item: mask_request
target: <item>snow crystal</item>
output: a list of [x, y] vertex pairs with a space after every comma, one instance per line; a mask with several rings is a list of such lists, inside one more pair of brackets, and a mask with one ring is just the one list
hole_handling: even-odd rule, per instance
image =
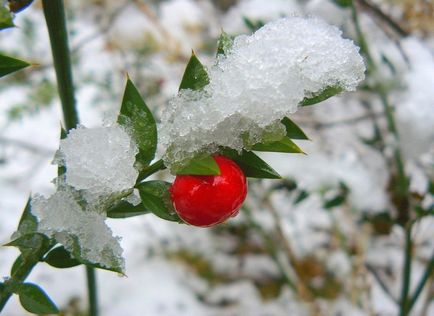
[[60, 163], [66, 166], [66, 184], [71, 186], [78, 190], [85, 190], [89, 198], [107, 195], [120, 192], [131, 189], [134, 185], [138, 175], [138, 171], [134, 168], [135, 156], [138, 151], [137, 147], [125, 130], [119, 124], [106, 127], [92, 128], [79, 127], [70, 131], [67, 138], [61, 140], [59, 156], [61, 160]]
[[161, 141], [166, 148], [165, 162], [170, 166], [190, 158], [199, 152], [214, 152], [219, 145], [239, 150], [265, 140], [277, 140], [282, 138], [286, 132], [280, 120], [296, 111], [299, 103], [305, 98], [317, 95], [329, 87], [339, 87], [345, 90], [353, 90], [364, 77], [365, 66], [356, 46], [349, 40], [343, 39], [339, 30], [318, 19], [310, 18], [291, 17], [278, 20], [268, 24], [250, 36], [239, 36], [235, 38], [233, 47], [226, 57], [220, 56], [217, 63], [209, 70], [210, 84], [200, 91], [185, 90], [173, 99], [163, 115], [160, 130]]
[[119, 243], [119, 238], [113, 237], [112, 232], [109, 227], [105, 225], [105, 216], [97, 212], [88, 211], [81, 206], [75, 191], [71, 189], [59, 190], [48, 198], [41, 196], [35, 196], [32, 200], [32, 213], [39, 219], [38, 231], [46, 235], [54, 238], [72, 253], [76, 251], [78, 246], [81, 257], [89, 262], [100, 265], [107, 268], [117, 268], [122, 271], [124, 270], [124, 260], [122, 257], [122, 249]]

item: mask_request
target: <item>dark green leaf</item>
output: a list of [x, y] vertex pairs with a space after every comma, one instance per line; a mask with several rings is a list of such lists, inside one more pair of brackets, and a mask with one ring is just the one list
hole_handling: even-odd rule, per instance
[[12, 277], [21, 266], [23, 262], [23, 256], [21, 255], [20, 254], [14, 262], [11, 269], [11, 275]]
[[150, 211], [157, 216], [163, 219], [170, 221], [178, 222], [182, 222], [178, 215], [176, 213], [171, 200], [169, 189], [172, 184], [164, 181], [153, 180], [155, 181], [150, 181], [139, 184], [137, 188], [139, 190], [143, 205]]
[[304, 190], [300, 190], [294, 201], [294, 204], [298, 204], [304, 200], [309, 196], [309, 193], [308, 192]]
[[0, 7], [0, 30], [8, 28], [13, 27], [15, 26], [13, 22], [13, 16], [11, 12], [5, 7]]
[[139, 205], [134, 205], [126, 201], [121, 201], [115, 205], [109, 209], [108, 209], [107, 213], [107, 217], [112, 218], [125, 218], [142, 215], [144, 214], [148, 214], [150, 211], [146, 209], [144, 205], [141, 203], [137, 204]]
[[218, 55], [227, 55], [233, 45], [233, 38], [223, 31], [222, 32], [218, 40], [217, 56]]
[[24, 68], [29, 66], [31, 64], [11, 57], [5, 56], [0, 54], [0, 78], [6, 75]]
[[351, 6], [352, 4], [352, 0], [332, 0], [334, 3], [343, 8], [346, 8]]
[[278, 141], [271, 142], [269, 143], [257, 144], [253, 145], [252, 150], [258, 151], [273, 152], [294, 153], [304, 153], [294, 142], [287, 137], [284, 137], [284, 138]]
[[0, 295], [2, 295], [3, 290], [4, 292], [5, 286], [3, 282], [0, 282]]
[[20, 235], [24, 235], [33, 233], [37, 231], [38, 222], [36, 217], [31, 213], [31, 198], [29, 197], [19, 222], [17, 230]]
[[4, 245], [7, 246], [13, 246], [19, 248], [22, 254], [23, 258], [30, 258], [33, 260], [38, 261], [40, 257], [43, 253], [49, 249], [50, 240], [44, 235], [37, 233], [31, 233], [29, 234], [20, 236], [20, 237]]
[[25, 283], [19, 286], [18, 293], [21, 304], [26, 311], [36, 314], [56, 314], [60, 312], [53, 302], [43, 290], [38, 286], [34, 284], [30, 283]]
[[344, 90], [340, 87], [328, 87], [322, 91], [317, 95], [309, 98], [305, 98], [300, 104], [300, 106], [307, 106], [315, 104], [323, 101], [343, 91]]
[[250, 151], [243, 150], [241, 154], [232, 149], [226, 148], [222, 150], [222, 154], [230, 158], [236, 162], [243, 171], [246, 177], [258, 178], [277, 179], [281, 179], [281, 177], [278, 173], [259, 157], [257, 155]]
[[184, 167], [176, 172], [177, 175], [220, 175], [220, 170], [218, 165], [212, 156], [206, 156], [198, 157], [193, 159]]
[[62, 246], [58, 246], [50, 251], [46, 256], [43, 261], [52, 266], [58, 268], [67, 268], [74, 267], [81, 264], [78, 260], [74, 259], [68, 251]]
[[251, 32], [254, 32], [266, 24], [260, 20], [254, 21], [246, 17], [243, 17], [243, 19], [244, 23]]
[[180, 85], [179, 90], [189, 89], [194, 90], [199, 90], [208, 85], [209, 81], [208, 73], [205, 68], [201, 63], [193, 52], [191, 57], [188, 63], [185, 71]]
[[33, 1], [34, 0], [9, 0], [9, 7], [12, 12], [16, 13], [20, 12], [29, 6], [30, 6]]
[[345, 201], [346, 200], [346, 196], [342, 195], [338, 195], [334, 197], [325, 201], [323, 205], [324, 208], [327, 209], [328, 209], [342, 205]]
[[286, 129], [287, 135], [290, 139], [296, 139], [307, 140], [309, 139], [299, 126], [297, 125], [291, 120], [287, 117], [286, 117], [281, 121], [283, 125], [284, 124]]
[[155, 155], [157, 144], [157, 129], [155, 120], [151, 112], [142, 98], [140, 94], [130, 79], [128, 78], [123, 98], [120, 113], [118, 117], [118, 123], [126, 127], [127, 130], [131, 132], [140, 152], [136, 156], [136, 161], [139, 165], [139, 169], [141, 169], [152, 161]]

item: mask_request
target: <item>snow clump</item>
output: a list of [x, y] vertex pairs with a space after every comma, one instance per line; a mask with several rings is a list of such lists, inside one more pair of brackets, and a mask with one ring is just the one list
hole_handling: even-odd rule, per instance
[[118, 237], [114, 237], [111, 230], [105, 223], [107, 208], [132, 192], [139, 173], [134, 167], [135, 157], [138, 152], [137, 146], [127, 132], [122, 126], [115, 124], [110, 126], [95, 128], [86, 128], [82, 126], [70, 130], [68, 136], [60, 141], [60, 147], [55, 161], [67, 170], [55, 180], [57, 191], [48, 198], [36, 195], [32, 199], [32, 212], [38, 219], [38, 232], [42, 233], [55, 240], [71, 252], [74, 257], [82, 262], [96, 264], [106, 268], [120, 272], [124, 272], [124, 261]]
[[192, 158], [199, 153], [213, 153], [222, 145], [239, 151], [260, 142], [278, 140], [284, 137], [285, 129], [280, 120], [296, 111], [300, 103], [306, 98], [315, 97], [329, 87], [352, 91], [364, 77], [365, 66], [357, 48], [351, 40], [343, 39], [339, 29], [315, 18], [290, 17], [269, 23], [250, 36], [237, 36], [227, 56], [220, 55], [215, 65], [209, 69], [210, 84], [200, 91], [183, 90], [172, 100], [163, 114], [160, 129], [160, 139], [166, 150], [164, 161], [170, 167]]
[[119, 124], [106, 127], [92, 128], [79, 127], [70, 131], [67, 138], [61, 140], [59, 153], [60, 159], [60, 164], [66, 166], [66, 184], [71, 186], [78, 190], [86, 190], [89, 197], [94, 196], [102, 196], [109, 195], [131, 189], [135, 184], [139, 172], [134, 167], [135, 157], [138, 151], [137, 146], [125, 130]]
[[114, 269], [118, 271], [124, 271], [124, 260], [122, 256], [122, 249], [119, 243], [119, 238], [113, 237], [111, 229], [105, 223], [105, 215], [100, 213], [86, 210], [79, 204], [75, 191], [63, 189], [58, 191], [48, 198], [40, 196], [35, 196], [32, 201], [32, 212], [38, 219], [38, 231], [49, 237], [54, 238], [75, 256], [79, 253], [79, 257], [90, 263], [96, 264], [109, 269]]

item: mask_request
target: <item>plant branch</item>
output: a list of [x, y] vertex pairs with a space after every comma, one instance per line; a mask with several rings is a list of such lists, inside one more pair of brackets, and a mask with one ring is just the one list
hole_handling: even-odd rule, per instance
[[433, 275], [434, 271], [434, 251], [427, 266], [427, 267], [418, 284], [413, 294], [409, 300], [407, 304], [407, 313], [409, 313], [419, 297], [421, 293], [428, 281]]
[[365, 265], [368, 271], [373, 275], [375, 279], [378, 283], [384, 292], [398, 305], [399, 305], [399, 301], [394, 297], [390, 290], [380, 276], [374, 267], [368, 263], [365, 263]]
[[406, 228], [405, 235], [405, 250], [404, 257], [403, 276], [401, 292], [400, 305], [400, 316], [408, 316], [408, 296], [410, 288], [411, 274], [412, 253], [413, 243], [411, 238], [412, 224], [413, 223], [409, 222]]
[[280, 271], [284, 280], [290, 289], [292, 289], [296, 294], [298, 289], [295, 285], [294, 281], [292, 279], [288, 270], [283, 263], [280, 257], [279, 258], [279, 253], [268, 233], [266, 233], [263, 229], [255, 220], [252, 214], [252, 212], [249, 206], [248, 207], [246, 202], [241, 209], [245, 212], [244, 213], [249, 224], [260, 234], [264, 241], [265, 245], [277, 267]]
[[166, 169], [166, 166], [164, 165], [164, 161], [160, 159], [161, 160], [159, 160], [147, 167], [139, 173], [138, 180], [137, 178], [136, 184], [138, 184], [145, 179], [158, 171]]
[[64, 120], [66, 130], [73, 128], [75, 128], [78, 123], [78, 115], [75, 106], [74, 88], [73, 83], [70, 53], [68, 45], [68, 37], [66, 25], [66, 20], [64, 10], [63, 0], [42, 0], [44, 14], [49, 34], [52, 51], [54, 66], [56, 74], [59, 96], [61, 100]]
[[395, 21], [389, 16], [386, 14], [379, 8], [369, 1], [367, 0], [356, 0], [361, 6], [361, 7], [367, 11], [371, 12], [375, 17], [384, 22], [399, 35], [403, 37], [405, 37], [409, 35], [409, 33], [404, 29]]
[[[79, 122], [75, 104], [74, 88], [71, 63], [70, 52], [68, 42], [68, 36], [66, 24], [66, 20], [63, 0], [42, 0], [43, 9], [49, 35], [57, 81], [59, 96], [61, 100], [65, 127], [67, 131], [77, 126]], [[89, 304], [89, 312], [90, 316], [98, 316], [98, 308], [95, 273], [95, 269], [86, 266]]]

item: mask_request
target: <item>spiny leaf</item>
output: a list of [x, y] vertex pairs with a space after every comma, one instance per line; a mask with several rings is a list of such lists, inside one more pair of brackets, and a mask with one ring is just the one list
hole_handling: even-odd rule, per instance
[[220, 35], [218, 40], [217, 55], [224, 55], [226, 56], [232, 47], [234, 42], [233, 38], [226, 33], [227, 32], [222, 31], [221, 35]]
[[154, 180], [140, 183], [137, 187], [140, 193], [143, 205], [154, 214], [159, 217], [166, 220], [170, 221], [179, 222], [183, 222], [176, 213], [171, 200], [169, 189], [172, 184], [164, 181]]
[[5, 246], [13, 246], [18, 248], [22, 254], [23, 258], [30, 258], [33, 260], [39, 260], [40, 257], [47, 249], [48, 251], [50, 242], [49, 238], [42, 234], [38, 233], [31, 233], [29, 234], [20, 236], [20, 237], [4, 245]]
[[205, 68], [193, 52], [191, 57], [188, 63], [185, 71], [180, 85], [179, 90], [189, 89], [194, 90], [199, 90], [209, 84], [209, 79], [208, 74]]
[[129, 131], [131, 131], [133, 137], [138, 147], [139, 152], [136, 156], [136, 161], [139, 165], [139, 170], [147, 165], [154, 159], [157, 146], [157, 129], [155, 120], [151, 112], [142, 98], [140, 94], [130, 79], [128, 78], [123, 98], [120, 113], [118, 117], [118, 123], [124, 126]]
[[0, 78], [6, 75], [14, 72], [24, 68], [28, 67], [30, 64], [26, 62], [10, 57], [0, 54]]
[[212, 156], [207, 155], [192, 159], [187, 165], [180, 170], [175, 173], [181, 175], [220, 175], [220, 170], [218, 165]]
[[20, 235], [24, 235], [33, 233], [37, 231], [38, 222], [36, 217], [31, 213], [31, 197], [29, 197], [21, 217], [18, 226], [17, 230]]
[[19, 286], [18, 292], [19, 298], [22, 306], [29, 312], [36, 314], [56, 314], [60, 312], [54, 303], [43, 290], [38, 285], [30, 283], [25, 283]]
[[273, 152], [294, 153], [304, 153], [294, 142], [287, 137], [284, 137], [284, 138], [278, 141], [276, 141], [268, 143], [261, 143], [253, 145], [252, 150], [258, 151]]
[[286, 129], [287, 135], [290, 139], [296, 139], [307, 140], [309, 139], [299, 126], [287, 117], [286, 117], [281, 121], [283, 125], [284, 124]]
[[137, 204], [139, 205], [134, 205], [128, 202], [123, 200], [118, 203], [109, 209], [108, 209], [107, 213], [107, 217], [112, 218], [127, 218], [141, 215], [150, 213], [151, 212], [147, 209], [145, 207], [142, 203]]
[[306, 106], [313, 105], [317, 103], [321, 102], [343, 91], [343, 88], [339, 87], [328, 87], [315, 96], [308, 98], [304, 98], [302, 102], [300, 102], [299, 106]]
[[225, 148], [221, 150], [222, 154], [230, 158], [236, 162], [243, 171], [246, 177], [258, 178], [275, 179], [281, 179], [281, 176], [271, 167], [259, 157], [257, 155], [250, 151], [243, 150], [241, 154], [234, 150], [229, 148]]
[[58, 268], [67, 268], [74, 267], [81, 264], [80, 262], [72, 257], [69, 251], [68, 251], [62, 246], [58, 246], [50, 251], [43, 260], [43, 261], [52, 266]]

